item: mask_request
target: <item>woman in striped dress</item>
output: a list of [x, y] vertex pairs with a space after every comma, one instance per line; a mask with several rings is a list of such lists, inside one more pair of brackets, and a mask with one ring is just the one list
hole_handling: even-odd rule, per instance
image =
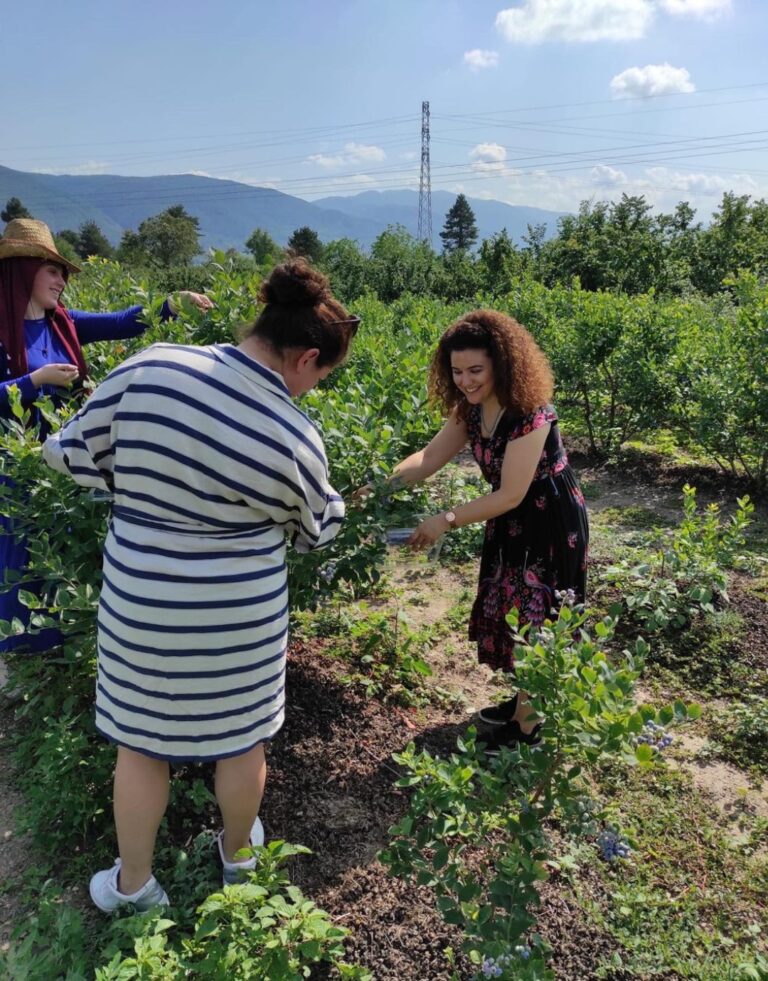
[[329, 483], [324, 447], [317, 430], [291, 399], [311, 389], [343, 360], [358, 324], [331, 295], [326, 278], [300, 260], [277, 267], [260, 290], [265, 307], [242, 344], [201, 347], [155, 344], [111, 373], [74, 418], [44, 445], [45, 460], [84, 486], [111, 491], [114, 505], [104, 553], [104, 574], [98, 614], [97, 728], [119, 747], [113, 796], [120, 859], [113, 869], [97, 873], [90, 883], [93, 902], [106, 911], [128, 902], [142, 909], [168, 900], [150, 871], [155, 837], [168, 800], [169, 761], [216, 760], [215, 788], [225, 827], [218, 841], [226, 882], [232, 882], [255, 861], [235, 862], [238, 850], [264, 840], [258, 814], [266, 773], [264, 745], [283, 725], [288, 611], [285, 538], [300, 552], [320, 547], [334, 539], [344, 514], [344, 504]]

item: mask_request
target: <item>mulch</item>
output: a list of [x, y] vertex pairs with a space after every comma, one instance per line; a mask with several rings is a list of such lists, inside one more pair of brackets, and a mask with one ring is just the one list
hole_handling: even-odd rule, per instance
[[[344, 666], [299, 642], [289, 651], [287, 717], [285, 727], [271, 745], [268, 756], [269, 772], [262, 814], [268, 837], [307, 845], [313, 854], [293, 860], [290, 878], [339, 923], [352, 931], [347, 945], [349, 961], [368, 967], [378, 981], [449, 981], [453, 976], [470, 979], [475, 973], [461, 953], [461, 931], [445, 924], [436, 909], [431, 891], [392, 877], [376, 856], [389, 840], [387, 831], [407, 809], [407, 793], [393, 786], [399, 774], [391, 755], [412, 741], [434, 753], [449, 754], [468, 720], [457, 713], [435, 711], [417, 723], [415, 714], [362, 697], [340, 681]], [[564, 981], [588, 981], [616, 948], [614, 940], [595, 931], [575, 901], [568, 899], [565, 884], [553, 881], [543, 886], [539, 930], [553, 947], [553, 968]], [[454, 969], [448, 965], [444, 952], [450, 946], [458, 957]], [[621, 981], [623, 974], [599, 975]]]

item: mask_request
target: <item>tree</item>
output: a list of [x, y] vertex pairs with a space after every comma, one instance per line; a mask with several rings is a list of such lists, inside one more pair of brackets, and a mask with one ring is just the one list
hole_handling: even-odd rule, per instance
[[127, 228], [123, 233], [121, 240], [116, 253], [116, 257], [120, 263], [133, 267], [143, 267], [149, 265], [149, 258], [138, 233]]
[[188, 214], [181, 204], [169, 208], [157, 215], [144, 220], [140, 225], [135, 238], [132, 237], [133, 233], [124, 233], [120, 248], [121, 256], [131, 255], [133, 262], [143, 254], [149, 265], [165, 269], [174, 265], [187, 265], [200, 252], [199, 239], [199, 219]]
[[79, 230], [78, 239], [74, 247], [81, 258], [86, 259], [90, 256], [97, 256], [107, 258], [112, 258], [116, 252], [95, 221], [91, 220], [82, 223]]
[[290, 237], [287, 244], [288, 249], [296, 256], [303, 256], [311, 262], [316, 263], [322, 258], [323, 250], [323, 246], [317, 233], [311, 227], [304, 226], [295, 230]]
[[9, 222], [14, 219], [19, 218], [32, 218], [32, 215], [17, 197], [12, 197], [8, 199], [5, 207], [0, 214], [0, 219], [4, 222]]
[[401, 225], [390, 226], [376, 239], [371, 248], [369, 267], [369, 282], [380, 299], [385, 302], [392, 302], [404, 293], [425, 294], [432, 292], [436, 276], [436, 256], [428, 242], [418, 240]]
[[493, 292], [502, 293], [509, 289], [512, 278], [522, 273], [527, 258], [517, 248], [504, 227], [501, 232], [495, 234], [482, 242], [479, 250], [478, 267], [479, 274], [485, 288]]
[[[54, 235], [54, 243], [59, 254], [64, 258], [76, 265], [80, 259], [70, 239], [59, 233]], [[78, 233], [71, 233], [76, 236]]]
[[445, 253], [461, 250], [468, 251], [477, 240], [478, 232], [474, 213], [464, 194], [459, 194], [454, 203], [447, 213], [443, 231], [440, 232], [440, 236], [443, 241]]
[[56, 232], [56, 238], [65, 241], [76, 251], [78, 245], [80, 240], [80, 237], [78, 232], [71, 229], [64, 229]]
[[368, 257], [362, 253], [356, 242], [348, 238], [343, 238], [326, 243], [323, 250], [322, 269], [328, 276], [334, 293], [342, 302], [349, 303], [362, 295], [368, 283], [369, 263]]
[[276, 262], [282, 251], [280, 247], [272, 238], [267, 231], [261, 228], [256, 228], [245, 243], [245, 247], [253, 256], [255, 260], [259, 265], [272, 264]]
[[708, 293], [714, 293], [723, 289], [724, 280], [735, 275], [739, 270], [752, 269], [760, 276], [765, 276], [768, 265], [768, 205], [763, 199], [750, 203], [749, 196], [726, 192], [718, 209], [714, 214], [709, 227], [700, 234], [699, 241], [700, 247], [692, 275], [695, 286]]

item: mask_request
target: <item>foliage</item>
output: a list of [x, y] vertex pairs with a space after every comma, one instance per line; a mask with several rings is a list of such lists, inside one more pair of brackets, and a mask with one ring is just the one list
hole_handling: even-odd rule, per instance
[[61, 892], [50, 880], [42, 885], [35, 914], [24, 924], [23, 934], [17, 941], [0, 950], [0, 971], [7, 981], [43, 981], [56, 978], [65, 981], [85, 981], [89, 976], [90, 958], [88, 935], [84, 918], [80, 912], [64, 902]]
[[708, 227], [700, 233], [697, 244], [700, 257], [692, 272], [693, 284], [704, 292], [711, 294], [717, 292], [740, 272], [748, 270], [762, 280], [768, 271], [768, 203], [762, 199], [751, 203], [748, 195], [737, 195], [733, 192], [725, 192], [719, 208], [715, 212]]
[[313, 263], [317, 263], [322, 258], [323, 250], [323, 246], [316, 231], [308, 226], [302, 226], [294, 231], [289, 238], [287, 244], [287, 249], [294, 255], [304, 257]]
[[747, 496], [737, 500], [735, 513], [724, 522], [717, 504], [710, 504], [702, 514], [697, 511], [695, 488], [686, 485], [683, 489], [683, 521], [671, 533], [666, 547], [652, 551], [637, 547], [626, 557], [609, 567], [603, 574], [605, 581], [618, 588], [629, 615], [643, 629], [653, 633], [669, 630], [680, 630], [688, 626], [697, 613], [714, 614], [716, 599], [727, 601], [727, 570], [734, 562], [745, 541], [745, 535], [754, 507]]
[[419, 295], [432, 293], [436, 275], [436, 257], [428, 243], [418, 240], [400, 225], [390, 226], [378, 236], [372, 245], [368, 267], [367, 284], [380, 300], [387, 303], [397, 299], [407, 293]]
[[445, 252], [469, 251], [477, 240], [478, 232], [474, 213], [465, 195], [461, 192], [447, 213], [443, 229], [440, 233]]
[[346, 237], [328, 243], [324, 246], [321, 267], [328, 276], [333, 292], [342, 303], [348, 303], [363, 295], [368, 287], [368, 273], [369, 259], [360, 250], [356, 242]]
[[334, 965], [341, 978], [370, 981], [369, 973], [345, 963], [343, 939], [349, 931], [333, 925], [327, 915], [290, 883], [282, 866], [294, 856], [307, 853], [307, 849], [274, 840], [263, 848], [256, 849], [260, 861], [245, 884], [226, 888], [209, 896], [202, 904], [191, 936], [178, 936], [174, 929], [175, 923], [161, 914], [145, 918], [117, 921], [125, 926], [123, 937], [133, 946], [129, 954], [119, 950], [95, 974], [96, 981], [130, 981], [138, 979], [224, 978], [246, 981], [298, 981], [310, 975], [310, 965], [322, 963]]
[[723, 713], [718, 715], [713, 724], [713, 731], [721, 755], [744, 768], [754, 767], [762, 773], [768, 775], [768, 698], [756, 695], [741, 704], [732, 705]]
[[539, 629], [518, 628], [515, 610], [509, 619], [516, 638], [516, 686], [530, 693], [533, 710], [544, 717], [540, 746], [517, 745], [489, 763], [473, 730], [447, 761], [417, 750], [413, 744], [394, 758], [407, 770], [399, 785], [413, 790], [407, 815], [391, 829], [393, 840], [381, 857], [394, 874], [404, 876], [432, 889], [444, 921], [462, 927], [468, 954], [481, 973], [489, 960], [502, 971], [492, 976], [514, 979], [550, 978], [546, 946], [535, 930], [535, 909], [540, 900], [536, 884], [548, 878], [547, 863], [554, 860], [553, 846], [546, 829], [553, 817], [572, 835], [596, 836], [608, 813], [590, 794], [593, 771], [608, 758], [649, 768], [660, 755], [657, 747], [637, 741], [648, 720], [663, 725], [700, 715], [699, 707], [676, 703], [674, 709], [635, 708], [632, 694], [648, 647], [640, 640], [618, 660], [608, 658], [604, 648], [614, 633], [616, 620], [608, 616], [594, 624], [595, 640], [587, 628], [591, 614], [565, 606]]
[[362, 687], [368, 696], [408, 706], [422, 704], [429, 700], [424, 680], [433, 673], [422, 655], [432, 643], [428, 631], [413, 631], [406, 617], [399, 609], [394, 614], [370, 610], [364, 604], [359, 607], [356, 615], [349, 618], [348, 626], [343, 637], [333, 645], [333, 651], [352, 665], [353, 671], [346, 680]]
[[692, 445], [703, 447], [723, 470], [735, 474], [746, 473], [760, 494], [768, 488], [768, 360], [765, 355], [768, 332], [768, 289], [751, 273], [740, 276], [732, 285], [738, 302], [734, 318], [725, 320], [708, 316], [686, 318], [674, 356], [675, 398], [671, 401], [672, 419]]
[[164, 269], [174, 265], [186, 265], [200, 253], [199, 238], [199, 219], [187, 213], [183, 205], [175, 205], [156, 215], [142, 221], [137, 232], [125, 231], [118, 252], [118, 258], [130, 265]]
[[8, 200], [2, 211], [0, 211], [0, 220], [7, 223], [17, 218], [32, 218], [33, 216], [23, 204], [18, 197], [12, 196]]
[[245, 247], [251, 253], [258, 265], [273, 265], [278, 261], [282, 253], [281, 248], [264, 229], [256, 228], [245, 243]]
[[79, 227], [78, 240], [75, 248], [81, 258], [86, 259], [90, 256], [96, 256], [106, 258], [113, 258], [115, 251], [95, 221], [84, 221]]
[[245, 884], [203, 893], [205, 897], [195, 910], [178, 906], [133, 916], [130, 911], [87, 927], [83, 914], [65, 903], [59, 890], [49, 882], [44, 885], [34, 915], [20, 925], [6, 955], [0, 954], [0, 968], [9, 980], [61, 978], [65, 981], [151, 979], [211, 978], [260, 979], [301, 979], [309, 976], [312, 964], [332, 965], [336, 977], [353, 981], [371, 981], [370, 973], [344, 961], [344, 940], [349, 931], [333, 924], [327, 915], [290, 883], [284, 866], [297, 856], [308, 853], [306, 848], [275, 841], [257, 850], [260, 862]]
[[61, 256], [76, 265], [79, 265], [80, 261], [79, 257], [70, 237], [68, 236], [73, 236], [76, 242], [78, 233], [65, 231], [54, 235], [54, 242], [56, 249]]

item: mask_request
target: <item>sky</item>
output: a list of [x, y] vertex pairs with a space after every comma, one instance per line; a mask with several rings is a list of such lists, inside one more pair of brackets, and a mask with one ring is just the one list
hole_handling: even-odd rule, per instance
[[704, 219], [716, 209], [724, 191], [768, 198], [768, 0], [339, 0], [215, 0], [73, 0], [62, 2], [0, 0], [0, 164], [14, 169], [52, 173], [141, 175], [193, 173], [272, 187], [307, 199], [372, 190], [420, 187], [422, 101], [430, 105], [430, 163], [432, 188], [524, 205], [575, 211], [582, 200], [618, 200], [622, 193], [641, 195], [664, 212], [686, 199]]

